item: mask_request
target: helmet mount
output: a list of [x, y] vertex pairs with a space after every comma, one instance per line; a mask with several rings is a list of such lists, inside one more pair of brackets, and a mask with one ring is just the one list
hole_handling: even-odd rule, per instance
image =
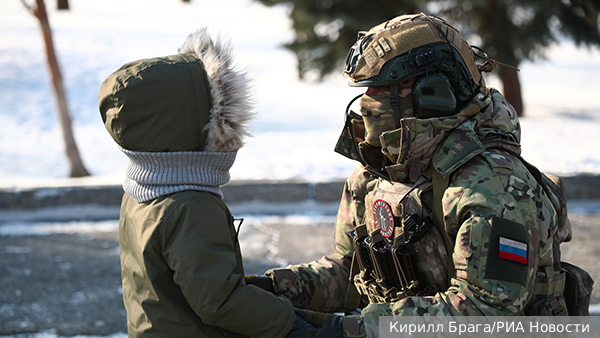
[[415, 116], [419, 118], [428, 118], [454, 115], [464, 101], [475, 95], [480, 85], [481, 74], [475, 61], [476, 54], [457, 30], [444, 20], [421, 13], [416, 15], [406, 15], [398, 17], [372, 28], [367, 32], [361, 32], [357, 41], [351, 48], [346, 59], [345, 75], [350, 79], [349, 85], [361, 87], [368, 86], [391, 86], [390, 100], [398, 127], [401, 119], [399, 108], [398, 85], [413, 77], [417, 78], [413, 86], [413, 104]]

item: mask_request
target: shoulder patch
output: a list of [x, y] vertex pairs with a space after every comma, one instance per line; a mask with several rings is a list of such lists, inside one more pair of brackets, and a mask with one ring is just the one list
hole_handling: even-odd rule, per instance
[[499, 236], [499, 258], [502, 259], [527, 265], [527, 261], [528, 255], [527, 251], [529, 246], [525, 243], [517, 241], [505, 237]]
[[529, 252], [530, 248], [529, 243], [529, 234], [527, 228], [522, 224], [506, 219], [494, 216], [491, 221], [491, 231], [489, 241], [489, 246], [485, 269], [484, 278], [526, 285], [528, 277]]

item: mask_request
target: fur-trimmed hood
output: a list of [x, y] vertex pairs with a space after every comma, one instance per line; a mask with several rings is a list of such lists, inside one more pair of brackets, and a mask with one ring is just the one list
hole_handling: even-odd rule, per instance
[[249, 136], [249, 122], [254, 114], [250, 96], [249, 81], [245, 72], [236, 69], [233, 58], [233, 52], [230, 44], [222, 42], [220, 38], [212, 39], [206, 28], [191, 33], [179, 49], [179, 54], [136, 61], [126, 64], [107, 78], [101, 86], [99, 96], [99, 107], [105, 126], [115, 141], [126, 150], [145, 152], [204, 151], [211, 152], [232, 152], [242, 147], [245, 136]]
[[250, 136], [247, 124], [253, 116], [249, 88], [249, 81], [245, 73], [235, 70], [232, 50], [229, 43], [223, 44], [218, 37], [214, 43], [205, 28], [190, 34], [178, 52], [191, 54], [195, 56], [204, 64], [211, 90], [212, 104], [210, 120], [206, 128], [208, 136], [206, 151], [230, 151], [242, 148], [244, 136]]

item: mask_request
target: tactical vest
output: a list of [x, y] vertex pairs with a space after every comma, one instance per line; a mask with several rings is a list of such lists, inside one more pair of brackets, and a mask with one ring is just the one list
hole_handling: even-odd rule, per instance
[[376, 186], [365, 198], [366, 209], [362, 225], [358, 226], [351, 233], [355, 250], [355, 268], [354, 283], [359, 294], [366, 297], [373, 303], [393, 302], [406, 297], [432, 295], [439, 291], [445, 290], [449, 287], [448, 269], [450, 262], [442, 234], [432, 219], [434, 213], [430, 206], [422, 201], [432, 198], [432, 180], [424, 177], [413, 185], [381, 180], [373, 182]]
[[[431, 169], [413, 185], [379, 179], [372, 182], [364, 201], [366, 209], [362, 224], [351, 232], [355, 252], [350, 275], [359, 297], [352, 297], [353, 289], [349, 290], [348, 301], [367, 298], [369, 303], [387, 303], [413, 296], [429, 296], [448, 289], [450, 280], [454, 275], [452, 260], [453, 244], [444, 230], [442, 216], [441, 199], [449, 181]], [[587, 315], [593, 282], [588, 273], [574, 265], [560, 261], [559, 243], [570, 240], [570, 224], [567, 217], [563, 186], [559, 178], [540, 173], [535, 167], [521, 159], [549, 197], [557, 213], [558, 227], [554, 240], [554, 265], [537, 270], [533, 295], [521, 315]]]

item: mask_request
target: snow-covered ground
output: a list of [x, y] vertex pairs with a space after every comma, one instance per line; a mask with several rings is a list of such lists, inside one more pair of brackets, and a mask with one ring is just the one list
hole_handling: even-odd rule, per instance
[[[278, 241], [280, 236], [278, 231], [284, 228], [329, 223], [333, 223], [335, 216], [303, 216], [294, 215], [290, 216], [254, 216], [246, 217], [240, 231], [240, 244], [244, 257], [252, 256], [253, 251], [264, 253], [271, 264], [284, 266], [290, 263], [280, 255]], [[16, 237], [21, 236], [45, 236], [53, 234], [83, 234], [92, 236], [102, 232], [110, 232], [115, 233], [118, 229], [118, 221], [114, 220], [93, 222], [89, 221], [80, 221], [64, 223], [50, 222], [27, 223], [15, 222], [0, 224], [0, 236]], [[54, 329], [31, 334], [23, 334], [4, 336], [0, 336], [0, 338], [61, 338]], [[125, 338], [127, 333], [118, 332], [103, 336], [83, 335], [72, 336], [72, 338]], [[12, 254], [24, 254], [29, 252], [30, 248], [18, 246], [10, 246], [5, 249]], [[590, 314], [600, 316], [600, 304], [592, 304], [590, 308]], [[253, 232], [252, 228], [264, 230], [264, 232]], [[272, 228], [273, 224], [281, 228]]]
[[[260, 115], [254, 124], [254, 136], [240, 152], [232, 171], [232, 179], [301, 179], [320, 181], [344, 178], [355, 164], [332, 151], [343, 123], [343, 111], [347, 102], [361, 90], [350, 88], [341, 74], [337, 74], [320, 83], [297, 80], [295, 56], [279, 46], [292, 38], [291, 24], [283, 7], [269, 8], [248, 0], [192, 1], [189, 5], [180, 1], [134, 0], [70, 1], [71, 11], [58, 12], [53, 1], [47, 3], [56, 48], [64, 77], [77, 142], [85, 164], [94, 177], [85, 180], [65, 181], [68, 171], [46, 63], [43, 43], [38, 22], [18, 0], [0, 0], [0, 166], [0, 187], [17, 187], [41, 185], [83, 184], [87, 182], [117, 184], [121, 182], [126, 161], [104, 129], [97, 108], [97, 92], [103, 79], [127, 61], [175, 53], [189, 32], [205, 25], [234, 44], [239, 66], [247, 69], [254, 82], [256, 109]], [[548, 60], [522, 63], [520, 72], [527, 116], [522, 120], [524, 156], [542, 170], [561, 175], [584, 173], [600, 174], [600, 151], [596, 148], [600, 141], [600, 53], [598, 49], [587, 50], [566, 42], [549, 49]], [[488, 84], [498, 86], [498, 79], [488, 76]]]

